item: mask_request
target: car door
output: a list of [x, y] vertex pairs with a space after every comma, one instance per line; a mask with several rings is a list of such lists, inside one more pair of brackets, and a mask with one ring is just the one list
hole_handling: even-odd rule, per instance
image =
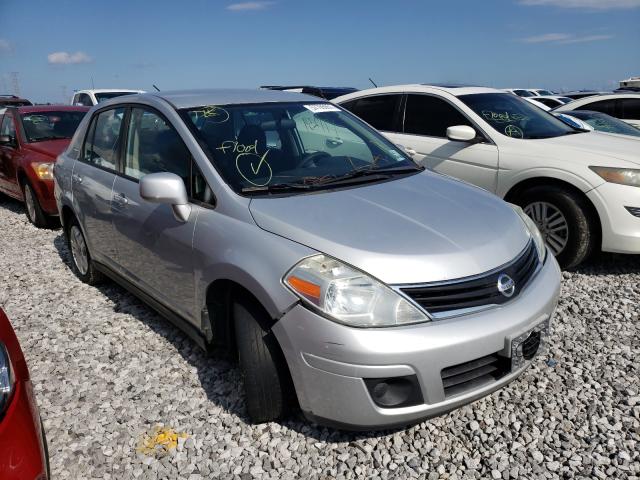
[[191, 154], [178, 133], [164, 116], [149, 107], [132, 107], [131, 111], [121, 173], [115, 180], [112, 206], [114, 231], [118, 252], [118, 266], [127, 278], [148, 294], [186, 319], [192, 319], [195, 299], [192, 241], [198, 210], [194, 207], [187, 222], [181, 222], [175, 218], [170, 205], [153, 203], [143, 200], [139, 193], [139, 180], [146, 174], [160, 172], [172, 172], [183, 179], [189, 193], [190, 188], [191, 170], [193, 166]]
[[125, 107], [104, 109], [94, 115], [88, 128], [80, 156], [74, 164], [71, 181], [74, 206], [80, 223], [83, 229], [93, 259], [110, 267], [114, 266], [117, 252], [115, 248], [111, 209], [112, 191], [118, 167], [120, 147], [123, 135]]
[[11, 109], [8, 109], [3, 116], [0, 126], [0, 136], [7, 136], [12, 140], [9, 142], [0, 146], [0, 190], [9, 195], [16, 198], [22, 198], [22, 193], [20, 187], [17, 182], [17, 173], [16, 166], [20, 152], [20, 148], [16, 130], [15, 120]]
[[407, 94], [404, 115], [403, 129], [400, 133], [386, 134], [393, 142], [402, 145], [413, 158], [428, 168], [437, 172], [461, 179], [495, 193], [497, 186], [498, 160], [498, 147], [488, 140], [480, 142], [470, 142], [450, 141], [446, 135], [447, 128], [456, 125], [467, 125], [475, 129], [480, 136], [484, 136], [477, 126], [456, 107], [445, 99], [429, 94]]

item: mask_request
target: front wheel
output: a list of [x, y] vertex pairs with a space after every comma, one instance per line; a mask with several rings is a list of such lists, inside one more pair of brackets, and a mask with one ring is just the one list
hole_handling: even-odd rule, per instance
[[41, 207], [36, 194], [31, 185], [27, 182], [25, 182], [23, 188], [23, 192], [27, 218], [33, 225], [39, 228], [45, 228], [50, 226], [50, 220], [44, 212]]
[[240, 366], [244, 379], [244, 384], [248, 414], [253, 423], [261, 423], [276, 420], [284, 416], [290, 401], [290, 392], [288, 374], [282, 353], [272, 332], [264, 329], [261, 325], [267, 325], [266, 315], [258, 305], [251, 301], [241, 301], [234, 304], [233, 313], [236, 338]]
[[561, 267], [565, 269], [575, 267], [585, 260], [595, 247], [597, 234], [587, 201], [582, 195], [556, 186], [541, 186], [529, 189], [522, 194], [517, 203], [523, 208], [524, 212], [532, 218], [538, 227], [546, 243], [549, 250], [556, 258]]

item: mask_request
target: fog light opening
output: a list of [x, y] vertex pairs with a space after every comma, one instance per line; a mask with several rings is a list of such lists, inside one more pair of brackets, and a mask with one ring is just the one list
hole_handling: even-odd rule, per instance
[[396, 408], [417, 405], [424, 403], [423, 397], [420, 388], [416, 374], [411, 376], [363, 379], [365, 383], [373, 401], [376, 405], [382, 408]]

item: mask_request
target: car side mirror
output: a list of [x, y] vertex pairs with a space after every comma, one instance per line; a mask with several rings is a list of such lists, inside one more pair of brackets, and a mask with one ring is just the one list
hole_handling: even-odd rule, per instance
[[0, 145], [14, 146], [14, 140], [11, 136], [7, 135], [1, 135], [0, 138]]
[[144, 175], [140, 180], [139, 185], [140, 196], [147, 201], [154, 203], [171, 205], [175, 219], [183, 223], [188, 221], [191, 211], [191, 207], [188, 200], [188, 196], [183, 179], [175, 174], [167, 172], [161, 172]]
[[477, 133], [474, 128], [466, 125], [459, 125], [455, 126], [447, 127], [446, 134], [447, 138], [452, 141], [470, 142], [475, 140], [477, 136]]

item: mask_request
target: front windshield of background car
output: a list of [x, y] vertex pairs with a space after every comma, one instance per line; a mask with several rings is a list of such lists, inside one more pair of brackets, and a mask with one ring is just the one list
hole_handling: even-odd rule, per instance
[[533, 97], [536, 96], [532, 93], [526, 90], [515, 90], [513, 91], [517, 96], [524, 97]]
[[131, 95], [137, 93], [135, 92], [105, 92], [101, 93], [96, 93], [94, 94], [98, 103], [100, 103], [113, 98], [126, 95]]
[[458, 98], [489, 124], [494, 129], [501, 134], [512, 138], [523, 139], [539, 139], [556, 137], [564, 135], [583, 132], [571, 127], [562, 121], [525, 100], [513, 95], [502, 93], [482, 93], [462, 95]]
[[537, 90], [538, 94], [544, 96], [553, 96], [554, 94], [554, 93], [548, 90]]
[[418, 172], [422, 169], [398, 148], [354, 116], [329, 103], [280, 103], [221, 105], [211, 105], [181, 110], [182, 117], [193, 126], [201, 141], [206, 145], [211, 162], [236, 192], [247, 194], [263, 191], [321, 189], [336, 181], [375, 181], [384, 175], [399, 175]]
[[623, 121], [609, 115], [603, 113], [592, 111], [577, 110], [568, 112], [567, 113], [583, 121], [595, 129], [596, 131], [628, 135], [640, 137], [640, 130], [630, 125]]
[[87, 112], [82, 111], [47, 111], [39, 112], [25, 113], [21, 115], [24, 129], [28, 142], [34, 142], [59, 139], [68, 139], [72, 137], [80, 122]]

